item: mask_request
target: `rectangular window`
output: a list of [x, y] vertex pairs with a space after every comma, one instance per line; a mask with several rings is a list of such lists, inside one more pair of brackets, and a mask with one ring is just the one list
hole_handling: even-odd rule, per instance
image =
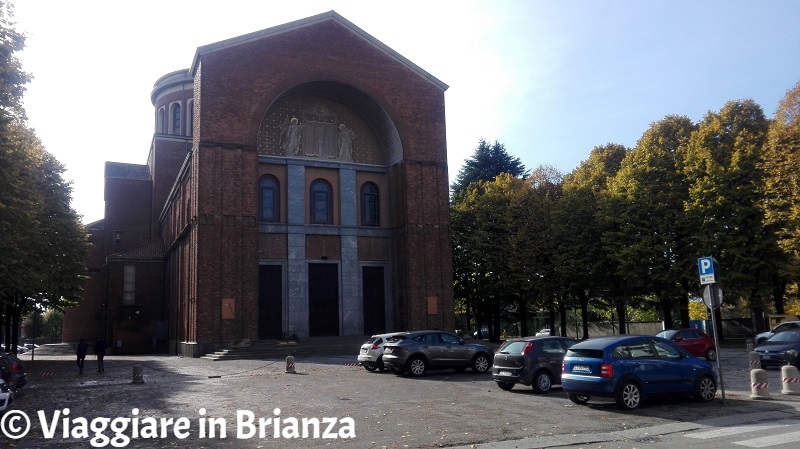
[[135, 305], [135, 265], [125, 265], [124, 268], [123, 295], [123, 305]]

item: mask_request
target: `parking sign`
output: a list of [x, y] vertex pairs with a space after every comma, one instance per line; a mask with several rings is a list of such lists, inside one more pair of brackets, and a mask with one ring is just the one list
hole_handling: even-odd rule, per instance
[[707, 256], [709, 257], [702, 257], [698, 259], [698, 265], [701, 285], [712, 284], [716, 282], [715, 269], [714, 271], [715, 266], [714, 262], [713, 257]]

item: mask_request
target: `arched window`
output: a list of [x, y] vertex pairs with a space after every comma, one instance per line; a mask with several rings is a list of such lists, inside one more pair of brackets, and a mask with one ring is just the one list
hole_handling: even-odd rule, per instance
[[276, 177], [271, 175], [265, 175], [260, 178], [259, 184], [260, 206], [261, 204], [260, 217], [261, 221], [272, 222], [280, 222], [280, 196], [279, 183]]
[[323, 179], [317, 179], [311, 183], [310, 191], [311, 221], [312, 224], [333, 224], [333, 195], [332, 188], [329, 182]]
[[159, 133], [165, 133], [166, 131], [166, 120], [165, 111], [163, 107], [158, 110], [157, 123], [157, 128], [156, 132]]
[[181, 135], [181, 107], [179, 103], [175, 103], [172, 108], [172, 128], [171, 133], [174, 135]]
[[379, 191], [377, 185], [371, 182], [363, 183], [361, 190], [361, 226], [380, 226]]

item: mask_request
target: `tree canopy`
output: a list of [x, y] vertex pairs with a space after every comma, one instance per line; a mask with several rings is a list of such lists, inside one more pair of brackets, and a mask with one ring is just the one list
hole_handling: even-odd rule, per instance
[[[725, 292], [726, 303], [734, 303], [738, 310], [750, 311], [759, 330], [763, 325], [762, 312], [799, 311], [800, 234], [800, 82], [782, 98], [773, 120], [768, 120], [760, 106], [750, 99], [729, 101], [718, 111], [709, 111], [698, 124], [683, 116], [669, 115], [649, 126], [632, 150], [612, 143], [593, 148], [585, 161], [567, 175], [548, 176], [544, 167], [517, 179], [514, 174], [496, 176], [499, 165], [489, 163], [492, 147], [482, 140], [475, 157], [464, 166], [453, 189], [464, 189], [452, 200], [456, 290], [456, 299], [470, 297], [475, 311], [509, 320], [524, 320], [527, 314], [551, 313], [556, 307], [562, 314], [561, 333], [565, 333], [564, 309], [580, 306], [585, 337], [589, 337], [587, 324], [591, 310], [608, 309], [616, 311], [620, 332], [625, 332], [625, 314], [630, 310], [650, 310], [669, 327], [677, 317], [683, 325], [698, 312], [695, 298], [701, 294], [696, 265], [698, 257], [715, 256], [722, 268], [718, 282]], [[507, 154], [498, 160], [518, 161]]]
[[503, 144], [498, 141], [491, 144], [482, 138], [472, 157], [465, 162], [451, 188], [454, 195], [461, 192], [472, 183], [479, 181], [492, 181], [499, 175], [505, 173], [517, 178], [526, 176], [526, 169], [518, 158], [510, 155]]

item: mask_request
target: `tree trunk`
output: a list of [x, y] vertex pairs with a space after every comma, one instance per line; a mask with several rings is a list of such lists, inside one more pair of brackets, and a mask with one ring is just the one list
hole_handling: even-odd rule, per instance
[[773, 286], [773, 298], [775, 309], [777, 314], [785, 314], [784, 303], [784, 299], [786, 291], [787, 281], [784, 279], [774, 275]]
[[663, 296], [659, 300], [662, 312], [664, 329], [672, 329], [673, 327], [671, 304], [669, 300]]
[[500, 341], [500, 326], [501, 316], [500, 311], [498, 306], [493, 312], [493, 317], [490, 329], [489, 329], [491, 337], [490, 340], [493, 341]]
[[683, 327], [689, 327], [690, 322], [689, 305], [689, 300], [688, 296], [683, 296], [679, 301], [679, 310], [681, 322], [683, 323]]
[[10, 310], [11, 308], [9, 303], [5, 302], [0, 305], [3, 319], [3, 349], [6, 353], [11, 351], [11, 315]]
[[521, 336], [531, 335], [528, 332], [528, 318], [527, 301], [520, 298], [518, 305], [518, 316], [520, 324], [519, 332]]
[[581, 313], [583, 329], [583, 339], [588, 339], [589, 337], [588, 307], [589, 295], [585, 293], [581, 293], [580, 298]]
[[627, 334], [627, 328], [626, 323], [627, 319], [625, 305], [625, 301], [622, 299], [618, 299], [616, 303], [616, 309], [618, 317], [619, 333], [620, 335]]
[[13, 310], [12, 314], [11, 343], [11, 352], [18, 355], [18, 348], [20, 316], [20, 308], [16, 306]]
[[716, 321], [716, 325], [717, 329], [714, 330], [717, 334], [719, 342], [724, 340], [723, 333], [722, 317], [721, 312], [721, 307], [717, 307], [719, 308], [714, 309], [713, 313], [715, 314]]
[[559, 311], [560, 317], [560, 327], [561, 331], [560, 336], [568, 336], [567, 329], [567, 318], [566, 307], [563, 300], [560, 300], [558, 304]]

